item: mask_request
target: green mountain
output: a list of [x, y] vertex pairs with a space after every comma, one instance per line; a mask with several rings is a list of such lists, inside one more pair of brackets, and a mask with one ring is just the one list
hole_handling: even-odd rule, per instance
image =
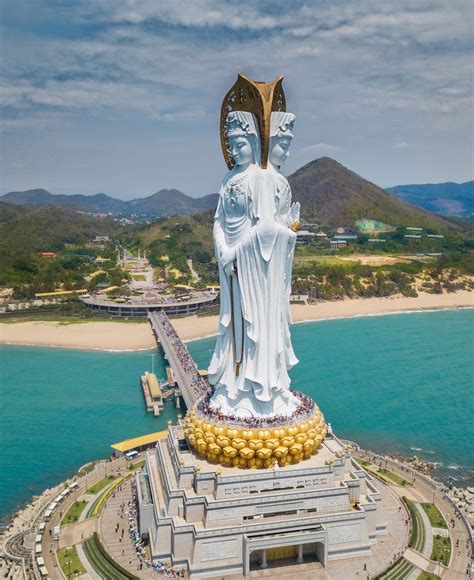
[[400, 185], [391, 187], [386, 190], [403, 200], [432, 212], [448, 216], [471, 218], [474, 214], [474, 181], [460, 183], [450, 182], [435, 184], [414, 184]]
[[[438, 229], [458, 230], [463, 227], [428, 211], [431, 207], [419, 207], [423, 203], [411, 204], [406, 201], [413, 201], [413, 194], [390, 193], [363, 178], [336, 161], [325, 156], [307, 164], [288, 177], [294, 200], [301, 202], [303, 219], [310, 221], [315, 221], [324, 227], [355, 226], [358, 220], [373, 220], [396, 226], [416, 225]], [[88, 212], [104, 212], [123, 216], [137, 214], [160, 217], [172, 215], [190, 215], [215, 208], [217, 204], [218, 194], [212, 194], [198, 198], [191, 197], [175, 189], [163, 189], [150, 196], [124, 201], [102, 194], [89, 196], [83, 195], [54, 195], [41, 189], [22, 192], [13, 192], [5, 195], [0, 200], [22, 205], [35, 206], [53, 205]], [[463, 207], [472, 207], [472, 195], [469, 205], [467, 199], [463, 203]], [[473, 182], [463, 185], [468, 193]], [[405, 188], [426, 186], [400, 186]], [[408, 200], [399, 199], [404, 196]]]
[[353, 172], [331, 158], [323, 157], [307, 164], [288, 177], [292, 190], [293, 200], [301, 202], [303, 219], [317, 222], [325, 227], [354, 226], [356, 221], [362, 219], [376, 220], [395, 226], [417, 225], [437, 229], [458, 229], [455, 225], [439, 216], [403, 201]]
[[103, 193], [92, 195], [85, 195], [79, 194], [75, 195], [53, 194], [43, 189], [31, 190], [7, 193], [0, 199], [4, 202], [39, 207], [48, 205], [67, 208], [90, 213], [108, 213], [118, 216], [128, 216], [134, 214], [144, 214], [154, 216], [160, 216], [190, 214], [215, 207], [217, 203], [217, 193], [197, 198], [191, 197], [175, 189], [163, 189], [147, 197], [125, 201], [114, 198]]
[[6, 204], [2, 202], [0, 206], [0, 214], [3, 218], [0, 222], [0, 286], [13, 286], [18, 288], [24, 284], [34, 287], [34, 291], [49, 291], [55, 289], [58, 283], [83, 284], [82, 277], [77, 275], [77, 260], [45, 260], [38, 257], [38, 252], [59, 252], [69, 244], [87, 245], [96, 235], [114, 235], [118, 230], [118, 226], [111, 220], [102, 220], [67, 209], [49, 206], [31, 209]]

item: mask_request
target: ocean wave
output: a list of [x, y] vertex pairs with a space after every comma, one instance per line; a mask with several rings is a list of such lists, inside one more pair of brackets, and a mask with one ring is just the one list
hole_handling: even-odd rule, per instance
[[414, 309], [404, 310], [397, 310], [385, 312], [363, 313], [349, 315], [351, 314], [336, 316], [306, 319], [299, 321], [293, 322], [293, 324], [305, 324], [313, 322], [321, 322], [347, 319], [373, 317], [407, 314], [430, 313], [457, 310], [473, 310], [474, 307], [470, 306], [446, 306], [448, 307], [432, 308], [424, 308], [422, 307]]
[[102, 347], [80, 346], [65, 345], [45, 344], [32, 343], [20, 342], [22, 343], [14, 342], [5, 342], [0, 344], [0, 346], [4, 345], [9, 346], [44, 348], [72, 350], [100, 352], [109, 353], [125, 353], [149, 351], [155, 351], [158, 347], [128, 348], [117, 348], [115, 349]]

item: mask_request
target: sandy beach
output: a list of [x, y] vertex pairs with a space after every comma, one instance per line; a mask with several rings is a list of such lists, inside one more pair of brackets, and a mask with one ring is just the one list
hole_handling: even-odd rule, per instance
[[[51, 322], [0, 323], [0, 344], [34, 345], [107, 350], [136, 350], [153, 348], [156, 344], [149, 325], [145, 323], [114, 322], [83, 322], [76, 324], [63, 324]], [[432, 294], [421, 294], [415, 298], [396, 297], [359, 299], [349, 299], [331, 302], [323, 302], [312, 305], [292, 305], [293, 322], [373, 315], [379, 315], [398, 312], [474, 307], [474, 292], [460, 291], [456, 293], [438, 295]], [[173, 320], [176, 329], [183, 340], [191, 340], [215, 334], [218, 322], [218, 316], [203, 317], [192, 316]]]

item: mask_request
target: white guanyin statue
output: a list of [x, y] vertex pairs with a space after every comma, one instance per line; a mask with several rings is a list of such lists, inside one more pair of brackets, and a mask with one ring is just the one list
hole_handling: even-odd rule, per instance
[[221, 188], [214, 226], [215, 249], [219, 267], [221, 295], [220, 318], [216, 345], [209, 369], [209, 382], [215, 388], [209, 406], [226, 416], [245, 417], [290, 416], [299, 405], [299, 400], [290, 390], [289, 370], [298, 362], [293, 351], [290, 334], [291, 319], [289, 302], [291, 289], [291, 274], [296, 235], [292, 229], [299, 220], [299, 204], [291, 204], [291, 192], [287, 179], [278, 172], [287, 156], [295, 118], [293, 114], [276, 111], [271, 113], [268, 167], [262, 168], [262, 141], [256, 116], [250, 112], [235, 110], [225, 116], [225, 126], [227, 149], [234, 167], [225, 177]]

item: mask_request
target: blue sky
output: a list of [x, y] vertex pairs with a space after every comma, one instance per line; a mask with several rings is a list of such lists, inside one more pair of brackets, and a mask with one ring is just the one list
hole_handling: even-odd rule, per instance
[[257, 80], [269, 80], [283, 73], [288, 110], [297, 114], [295, 137], [286, 169], [287, 174], [315, 158], [328, 155], [381, 186], [409, 183], [472, 180], [473, 150], [472, 36], [474, 11], [469, 0], [320, 0], [316, 1], [218, 0], [0, 0], [1, 63], [0, 67], [1, 135], [1, 192], [42, 187], [54, 193], [105, 193], [127, 198], [150, 194], [164, 187], [175, 187], [194, 196], [217, 191], [225, 169], [219, 145], [218, 122], [221, 99], [241, 70]]

